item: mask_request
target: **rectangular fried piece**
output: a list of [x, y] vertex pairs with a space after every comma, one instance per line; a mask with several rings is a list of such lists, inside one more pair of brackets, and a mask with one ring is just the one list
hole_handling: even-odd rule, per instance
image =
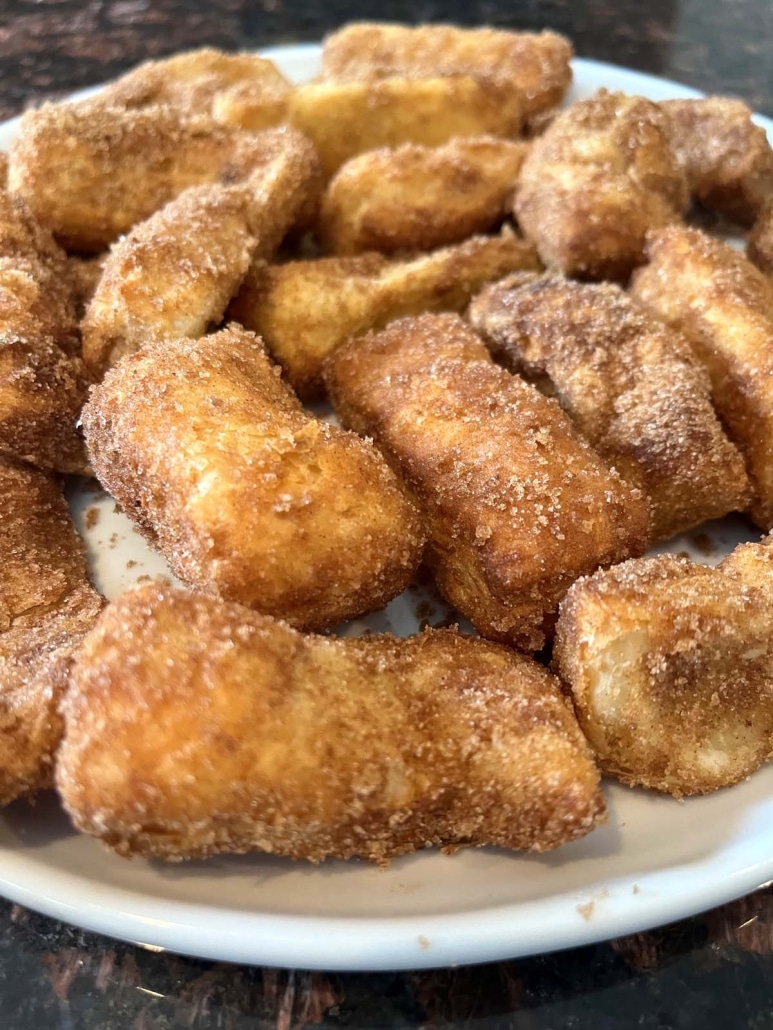
[[137, 109], [160, 104], [168, 105], [189, 115], [209, 115], [217, 122], [231, 127], [255, 131], [278, 125], [285, 119], [288, 97], [292, 87], [272, 61], [251, 53], [226, 53], [210, 48], [202, 48], [159, 60], [144, 62], [106, 87], [99, 95], [100, 102], [107, 105]]
[[711, 376], [714, 404], [730, 435], [745, 458], [754, 493], [750, 514], [765, 529], [773, 528], [773, 283], [730, 245], [711, 238], [696, 229], [675, 226], [653, 236], [648, 245], [649, 264], [636, 273], [632, 287], [634, 296], [687, 336]]
[[112, 248], [82, 325], [83, 357], [95, 376], [147, 343], [163, 338], [200, 337], [210, 325], [219, 323], [230, 300], [234, 297], [253, 259], [270, 259], [303, 208], [317, 201], [321, 174], [312, 145], [295, 130], [282, 129], [268, 137], [271, 144], [280, 143], [275, 159], [257, 170], [244, 185], [209, 184], [188, 189], [136, 227]]
[[585, 284], [548, 274], [517, 273], [485, 288], [473, 301], [468, 316], [495, 356], [536, 384], [546, 383], [582, 434], [627, 480], [645, 491], [653, 508], [653, 540], [665, 539], [703, 522], [749, 506], [750, 488], [742, 456], [727, 438], [711, 403], [711, 381], [686, 339], [639, 305], [615, 284]]
[[453, 139], [437, 148], [408, 144], [392, 149], [384, 148], [355, 157], [342, 166], [328, 186], [320, 210], [319, 235], [327, 251], [346, 256], [372, 250], [387, 253], [403, 250], [429, 250], [462, 241], [473, 234], [489, 231], [502, 223], [509, 211], [517, 177], [529, 144], [488, 137]]
[[559, 105], [571, 82], [572, 45], [568, 39], [553, 32], [530, 33], [488, 28], [468, 29], [450, 25], [423, 25], [415, 27], [382, 23], [352, 23], [325, 38], [322, 51], [322, 78], [338, 82], [376, 79], [399, 76], [416, 77], [470, 75], [483, 80], [503, 82], [516, 89], [521, 97], [525, 114], [531, 118]]
[[261, 341], [239, 326], [196, 340], [161, 341], [121, 361], [92, 392], [82, 417], [87, 444], [97, 478], [157, 545], [178, 577], [202, 590], [249, 605], [303, 627], [325, 628], [381, 607], [407, 587], [421, 557], [425, 537], [417, 512], [373, 445], [307, 414], [267, 357]]
[[394, 322], [380, 333], [354, 339], [337, 350], [327, 363], [326, 378], [331, 400], [343, 423], [374, 438], [404, 479], [422, 509], [429, 534], [427, 560], [445, 597], [485, 636], [535, 651], [544, 645], [559, 601], [573, 580], [599, 566], [643, 552], [649, 535], [649, 505], [640, 491], [625, 484], [584, 442], [556, 402], [494, 364], [481, 341], [457, 315], [425, 315]]
[[668, 116], [671, 147], [680, 165], [684, 169], [691, 194], [704, 205], [749, 226], [755, 219], [766, 199], [773, 195], [773, 150], [764, 129], [752, 122], [752, 112], [742, 101], [724, 97], [662, 101], [660, 105]]
[[474, 137], [485, 135], [512, 138], [519, 134], [522, 121], [520, 100], [515, 92], [498, 84], [465, 76], [448, 78], [415, 79], [397, 78], [368, 82], [315, 82], [296, 87], [289, 100], [289, 121], [312, 140], [317, 150], [324, 173], [329, 178], [349, 159], [366, 151], [408, 143], [438, 146], [455, 137]]
[[647, 786], [677, 796], [708, 793], [746, 778], [773, 754], [773, 568], [770, 546], [757, 544], [739, 549], [715, 570], [672, 555], [629, 561], [576, 582], [562, 603], [554, 651], [555, 666], [572, 692], [579, 720], [604, 770], [626, 783]]
[[237, 183], [272, 161], [285, 146], [280, 131], [267, 129], [266, 134], [234, 131], [216, 124], [211, 118], [187, 116], [165, 105], [132, 110], [108, 106], [97, 100], [72, 104], [45, 105], [24, 115], [10, 152], [9, 188], [24, 197], [36, 217], [53, 232], [63, 246], [81, 253], [99, 252], [190, 186], [219, 181]]
[[592, 97], [576, 103], [556, 117], [543, 134], [534, 141], [522, 167], [513, 208], [525, 235], [534, 242], [545, 265], [579, 278], [623, 280], [644, 260], [645, 233], [676, 221], [687, 206], [688, 195], [685, 177], [670, 148], [667, 117], [657, 105], [644, 98], [601, 90]]
[[761, 212], [753, 228], [748, 240], [747, 256], [760, 270], [769, 275], [773, 274], [773, 201]]
[[148, 855], [173, 860], [255, 850], [315, 861], [358, 856], [377, 861], [430, 846], [495, 846], [544, 852], [586, 834], [606, 816], [598, 774], [570, 707], [554, 678], [537, 664], [502, 647], [442, 629], [407, 638], [384, 636], [353, 638], [305, 636], [285, 625], [234, 605], [148, 583], [129, 592], [110, 605], [78, 655], [64, 707], [66, 735], [57, 759], [56, 781], [65, 806], [79, 829], [96, 836], [122, 855]]
[[259, 262], [252, 267], [228, 314], [263, 337], [273, 357], [281, 364], [289, 382], [303, 399], [311, 399], [322, 394], [322, 366], [327, 356], [351, 336], [380, 328], [395, 318], [427, 311], [462, 311], [480, 286], [518, 269], [539, 269], [539, 262], [532, 247], [506, 228], [498, 237], [476, 237], [458, 245], [409, 259], [390, 261], [375, 253], [351, 257], [291, 262], [273, 267]]

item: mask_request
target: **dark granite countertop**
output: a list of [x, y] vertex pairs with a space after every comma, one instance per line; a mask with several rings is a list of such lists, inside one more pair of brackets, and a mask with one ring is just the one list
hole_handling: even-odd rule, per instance
[[[326, 974], [239, 967], [155, 953], [81, 931], [0, 900], [0, 1030], [162, 1030], [181, 1028], [236, 1030], [261, 1027], [296, 1030], [309, 1026], [514, 1028], [520, 1030], [613, 1030], [620, 1027], [761, 1030], [773, 1029], [773, 891], [769, 888], [707, 914], [666, 928], [568, 952], [460, 969], [400, 974]], [[773, 3], [769, 0], [481, 0], [475, 3], [398, 0], [388, 8], [371, 0], [330, 0], [316, 5], [287, 0], [0, 0], [0, 117], [12, 116], [31, 102], [104, 80], [144, 58], [204, 44], [231, 48], [319, 38], [326, 31], [354, 17], [487, 23], [516, 28], [552, 27], [571, 36], [579, 54], [658, 73], [704, 89], [740, 95], [760, 111], [773, 115]]]

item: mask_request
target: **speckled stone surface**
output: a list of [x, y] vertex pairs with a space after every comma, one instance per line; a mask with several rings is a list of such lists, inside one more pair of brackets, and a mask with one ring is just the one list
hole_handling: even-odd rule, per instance
[[[477, 967], [407, 974], [335, 975], [238, 967], [154, 953], [85, 933], [0, 900], [0, 1030], [244, 1030], [268, 1027], [291, 1030], [308, 1027], [455, 1028], [534, 1030], [689, 1030], [771, 1030], [773, 1026], [773, 891], [769, 888], [708, 914], [670, 927], [575, 951]], [[36, 0], [0, 0], [0, 118], [12, 115], [31, 103], [107, 79], [143, 58], [203, 44], [232, 48], [314, 39], [353, 17], [484, 22], [515, 28], [551, 27], [572, 36], [579, 54], [662, 74], [704, 89], [739, 95], [765, 114], [773, 114], [773, 3], [769, 0], [486, 0], [475, 3], [396, 0], [388, 9], [373, 0], [330, 0], [314, 5], [282, 0]]]

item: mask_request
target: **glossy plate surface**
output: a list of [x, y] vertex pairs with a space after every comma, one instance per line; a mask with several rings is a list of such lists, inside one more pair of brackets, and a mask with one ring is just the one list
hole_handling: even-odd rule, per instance
[[[0, 814], [0, 894], [55, 917], [120, 938], [201, 957], [290, 967], [361, 970], [412, 968], [485, 961], [572, 946], [643, 929], [706, 909], [748, 892], [773, 878], [773, 765], [731, 790], [682, 803], [608, 782], [609, 824], [589, 837], [544, 857], [518, 856], [494, 850], [462, 851], [449, 858], [435, 851], [400, 859], [383, 871], [358, 862], [332, 862], [316, 867], [269, 857], [230, 857], [179, 865], [122, 860], [74, 832], [52, 794], [33, 806], [19, 802]], [[109, 498], [91, 489], [74, 489], [70, 495], [78, 523], [87, 540], [97, 586], [113, 597], [139, 577], [166, 573], [164, 562], [148, 550]], [[643, 94], [655, 99], [698, 95], [688, 87], [606, 65], [577, 59], [572, 99], [588, 95], [600, 86]], [[668, 548], [713, 563], [740, 541], [759, 537], [747, 522], [733, 517], [671, 542]], [[434, 600], [409, 592], [386, 610], [356, 625], [413, 633], [420, 618], [436, 624], [446, 614]], [[317, 72], [319, 53], [317, 46], [296, 46], [268, 51], [286, 73], [299, 82]], [[6, 149], [18, 125], [16, 120], [0, 126], [0, 149]]]

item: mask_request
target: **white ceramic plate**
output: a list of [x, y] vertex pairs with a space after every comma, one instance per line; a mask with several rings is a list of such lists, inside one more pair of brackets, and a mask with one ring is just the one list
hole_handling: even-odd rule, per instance
[[[607, 783], [610, 823], [585, 839], [543, 857], [515, 855], [491, 849], [462, 851], [449, 858], [433, 851], [397, 860], [385, 871], [357, 862], [331, 862], [319, 867], [268, 857], [230, 857], [179, 865], [120, 859], [74, 831], [52, 795], [33, 806], [17, 802], [0, 817], [0, 894], [68, 922], [152, 947], [217, 959], [305, 968], [364, 970], [428, 967], [499, 959], [593, 942], [685, 917], [751, 891], [773, 877], [773, 765], [738, 787], [684, 803]], [[88, 544], [97, 585], [112, 597], [140, 576], [165, 573], [164, 561], [149, 552], [124, 517], [114, 513], [111, 499], [88, 490], [73, 490], [72, 505]], [[587, 96], [600, 85], [660, 98], [697, 95], [687, 87], [595, 62], [577, 60], [573, 98]], [[740, 541], [757, 536], [743, 519], [727, 519], [671, 543], [668, 550], [688, 550], [699, 560], [714, 561]], [[415, 631], [418, 596], [410, 592], [364, 623], [405, 633]], [[299, 45], [268, 52], [297, 81], [316, 73], [319, 48]], [[7, 147], [17, 123], [0, 126], [0, 149]], [[435, 622], [444, 612], [431, 603], [417, 612]]]

